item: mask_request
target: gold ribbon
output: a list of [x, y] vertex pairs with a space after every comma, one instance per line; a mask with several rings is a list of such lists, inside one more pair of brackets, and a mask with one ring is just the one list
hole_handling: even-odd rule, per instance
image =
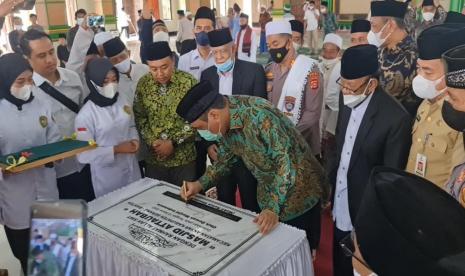
[[64, 136], [63, 139], [66, 140], [76, 140], [77, 138], [77, 133], [74, 133], [70, 136]]
[[11, 155], [7, 157], [6, 160], [7, 165], [10, 165], [5, 169], [7, 170], [11, 170], [11, 169], [16, 167], [27, 162], [27, 158], [23, 156], [21, 156], [17, 161], [16, 158], [13, 156]]

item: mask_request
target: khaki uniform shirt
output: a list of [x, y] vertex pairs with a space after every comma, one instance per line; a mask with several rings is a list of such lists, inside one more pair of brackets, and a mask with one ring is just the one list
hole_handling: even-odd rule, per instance
[[[324, 84], [323, 77], [318, 67], [318, 63], [316, 62], [308, 77], [303, 99], [301, 113], [301, 117], [297, 125], [297, 129], [300, 131], [311, 148], [313, 154], [315, 155], [320, 154], [321, 147], [320, 142], [320, 136], [319, 121], [321, 114], [321, 110], [323, 99], [323, 94]], [[273, 62], [266, 67], [265, 69], [267, 80], [267, 84], [268, 100], [276, 107], [279, 102], [284, 84], [291, 68], [285, 68], [282, 72], [281, 65]], [[315, 73], [319, 75], [316, 80], [312, 80], [312, 77]], [[293, 61], [298, 56], [294, 54]]]
[[[452, 129], [444, 122], [441, 112], [444, 98], [434, 103], [424, 100], [419, 107], [412, 133], [412, 145], [410, 151], [407, 167], [407, 171], [415, 174], [417, 162], [417, 155], [422, 154], [426, 156], [426, 167], [424, 177], [443, 189], [451, 173], [453, 168], [462, 163], [465, 157], [465, 152], [463, 142], [463, 134]], [[416, 174], [422, 176], [420, 172]]]

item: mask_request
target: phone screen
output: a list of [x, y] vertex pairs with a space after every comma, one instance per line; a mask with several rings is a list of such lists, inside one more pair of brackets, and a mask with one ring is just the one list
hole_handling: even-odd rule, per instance
[[91, 27], [96, 27], [103, 26], [105, 22], [104, 20], [104, 16], [100, 15], [97, 15], [93, 16], [88, 16], [88, 26]]
[[85, 202], [81, 201], [64, 201], [46, 202], [37, 202], [32, 207], [31, 233], [27, 275], [50, 275], [79, 276], [84, 275], [85, 259], [85, 238], [87, 210]]

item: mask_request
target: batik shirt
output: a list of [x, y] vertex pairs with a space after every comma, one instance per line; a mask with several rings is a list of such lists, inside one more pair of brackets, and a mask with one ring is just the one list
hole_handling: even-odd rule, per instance
[[155, 154], [151, 154], [147, 161], [151, 164], [166, 167], [174, 167], [184, 165], [194, 161], [196, 158], [196, 153], [194, 145], [195, 138], [194, 133], [189, 124], [176, 114], [176, 109], [179, 103], [192, 86], [197, 83], [196, 79], [189, 74], [181, 71], [176, 70], [171, 79], [170, 83], [164, 86], [155, 81], [150, 73], [141, 78], [137, 85], [136, 94], [136, 98], [134, 102], [134, 110], [136, 125], [143, 140], [151, 150], [153, 142], [157, 140], [170, 140], [177, 144], [173, 155], [165, 159], [159, 158]]
[[415, 116], [417, 108], [421, 101], [413, 92], [412, 85], [412, 81], [416, 74], [417, 50], [416, 44], [410, 35], [408, 35], [392, 49], [385, 47], [380, 48], [378, 53], [380, 64], [380, 69], [381, 73], [380, 78], [380, 85], [387, 93], [398, 99], [411, 115]]
[[230, 112], [230, 130], [220, 141], [218, 160], [215, 164], [207, 168], [206, 173], [199, 180], [205, 190], [217, 184], [221, 177], [228, 175], [234, 163], [241, 157], [246, 166], [258, 181], [257, 192], [257, 197], [261, 210], [268, 209], [279, 215], [280, 221], [288, 221], [306, 212], [317, 204], [320, 197], [320, 183], [325, 180], [322, 168], [313, 156], [308, 145], [303, 137], [288, 118], [280, 111], [272, 106], [268, 101], [257, 97], [237, 96], [228, 96]]
[[325, 35], [331, 33], [335, 33], [337, 28], [337, 24], [336, 17], [334, 13], [329, 13], [325, 14], [322, 14], [321, 19], [322, 17], [322, 25]]

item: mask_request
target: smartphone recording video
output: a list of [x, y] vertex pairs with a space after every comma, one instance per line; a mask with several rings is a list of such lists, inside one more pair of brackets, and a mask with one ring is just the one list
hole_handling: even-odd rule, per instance
[[36, 202], [32, 207], [31, 235], [27, 275], [34, 276], [45, 275], [81, 276], [85, 274], [85, 241], [87, 210], [87, 206], [84, 201], [76, 200], [61, 200], [63, 201], [45, 202]]
[[88, 16], [88, 22], [87, 22], [89, 27], [97, 27], [104, 26], [105, 24], [105, 20], [103, 15], [92, 15]]

